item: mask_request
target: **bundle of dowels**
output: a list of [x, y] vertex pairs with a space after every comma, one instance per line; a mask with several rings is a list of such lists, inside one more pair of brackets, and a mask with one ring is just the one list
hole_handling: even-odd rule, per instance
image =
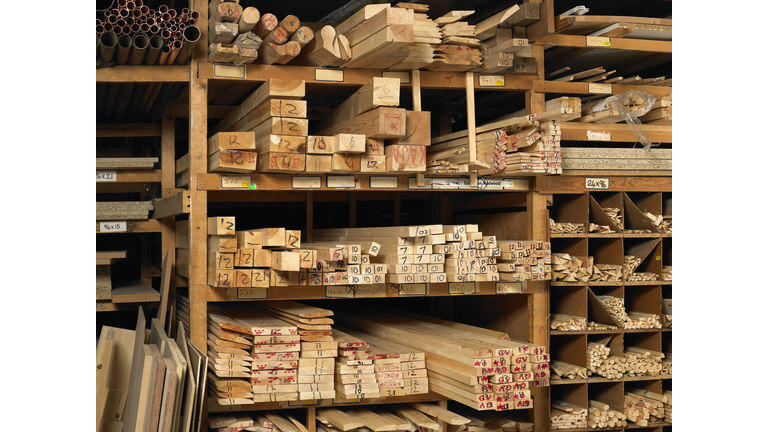
[[243, 8], [238, 2], [212, 0], [209, 5], [209, 51], [208, 58], [210, 62], [231, 63], [239, 65], [256, 62], [264, 64], [286, 64], [295, 58], [314, 38], [314, 31], [306, 26], [302, 26], [299, 18], [294, 15], [288, 15], [279, 21], [273, 13], [262, 13], [254, 7]]
[[586, 379], [588, 378], [587, 372], [587, 368], [567, 363], [562, 361], [555, 360], [550, 363], [551, 379], [575, 379], [579, 378]]
[[367, 358], [363, 360], [346, 359], [347, 362], [358, 362], [341, 366], [344, 373], [351, 376], [344, 377], [340, 376], [336, 386], [343, 385], [346, 398], [387, 397], [404, 396], [414, 394], [423, 394], [428, 392], [428, 381], [424, 352], [367, 334], [349, 329], [342, 329], [342, 337], [346, 340], [353, 341], [357, 344], [365, 344], [365, 351], [357, 350], [356, 357], [362, 351]]
[[606, 309], [613, 319], [624, 329], [631, 321], [626, 312], [623, 298], [606, 295], [597, 296], [597, 298], [605, 309]]
[[609, 405], [595, 400], [589, 399], [589, 405], [588, 424], [590, 428], [619, 428], [627, 426], [626, 415], [621, 411], [612, 410]]
[[550, 421], [551, 429], [566, 429], [587, 428], [587, 418], [588, 410], [585, 408], [559, 400], [553, 400], [551, 404]]
[[628, 311], [627, 314], [629, 321], [624, 328], [631, 329], [659, 329], [663, 327], [660, 321], [659, 315], [650, 313], [632, 311]]
[[665, 398], [663, 395], [654, 394], [651, 396], [652, 393], [641, 389], [634, 389], [630, 391], [625, 390], [624, 403], [624, 412], [627, 416], [627, 420], [634, 423], [639, 426], [647, 426], [651, 422], [655, 422], [659, 421], [665, 417], [664, 403], [660, 400], [654, 398], [659, 397]]
[[548, 385], [549, 375], [549, 356], [545, 354], [543, 348], [509, 340], [506, 334], [475, 327], [398, 311], [384, 312], [356, 308], [348, 313], [338, 314], [337, 320], [346, 326], [382, 339], [422, 350], [426, 355], [426, 367], [429, 372], [429, 390], [447, 397], [477, 410], [503, 410], [532, 408], [530, 385]]
[[664, 353], [637, 347], [629, 346], [624, 347], [624, 356], [627, 360], [627, 370], [626, 372], [628, 376], [656, 376], [660, 374], [662, 369], [662, 361], [665, 357]]
[[334, 382], [334, 365], [337, 354], [338, 344], [333, 338], [331, 326], [333, 322], [333, 311], [306, 305], [291, 301], [253, 302], [253, 307], [267, 314], [296, 326], [300, 342], [300, 348], [298, 362], [298, 384], [299, 400], [332, 399], [336, 396]]
[[550, 327], [552, 330], [569, 331], [582, 331], [587, 329], [587, 319], [585, 318], [571, 315], [561, 314], [551, 314], [550, 319]]
[[570, 223], [564, 222], [558, 223], [551, 219], [549, 224], [550, 228], [550, 233], [563, 233], [567, 234], [578, 233], [585, 233], [585, 228], [583, 223]]
[[624, 358], [610, 354], [610, 350], [602, 342], [589, 342], [587, 351], [588, 355], [588, 366], [587, 375], [590, 376], [594, 374], [601, 376], [608, 379], [621, 379], [627, 370], [628, 361]]
[[304, 172], [306, 162], [308, 126], [306, 101], [301, 100], [305, 94], [305, 81], [271, 78], [259, 87], [214, 127], [214, 134], [209, 140], [209, 171], [244, 172]]
[[587, 257], [586, 263], [575, 256], [564, 253], [552, 253], [552, 263], [553, 281], [557, 281], [561, 280], [565, 282], [588, 282], [593, 272], [593, 257]]
[[[541, 174], [556, 174], [561, 171], [560, 142], [560, 120], [574, 117], [573, 107], [559, 106], [547, 111], [524, 116], [506, 118], [475, 128], [475, 137], [470, 137], [467, 130], [432, 138], [432, 145], [427, 149], [428, 157], [428, 172], [441, 173], [468, 172], [470, 168], [478, 170], [478, 174], [516, 173]], [[472, 153], [471, 138], [475, 141], [475, 155], [472, 161]]]

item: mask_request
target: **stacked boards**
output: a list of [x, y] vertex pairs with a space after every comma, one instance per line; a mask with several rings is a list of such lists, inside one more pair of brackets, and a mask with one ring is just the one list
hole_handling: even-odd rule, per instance
[[359, 432], [372, 431], [436, 431], [440, 429], [439, 422], [443, 422], [447, 427], [464, 427], [469, 426], [471, 419], [455, 412], [432, 404], [422, 403], [396, 404], [362, 407], [326, 408], [318, 408], [316, 416], [316, 428], [320, 432], [355, 431]]
[[430, 390], [477, 410], [506, 410], [531, 408], [533, 404], [531, 397], [531, 387], [535, 385], [549, 386], [549, 357], [542, 347], [500, 338], [505, 334], [479, 328], [411, 314], [406, 316], [396, 311], [361, 310], [357, 308], [337, 315], [337, 321], [346, 326], [388, 341], [412, 347], [424, 351], [429, 380], [428, 386]]
[[208, 426], [211, 431], [226, 432], [250, 431], [259, 432], [304, 432], [307, 430], [302, 423], [289, 412], [269, 411], [262, 411], [253, 413], [241, 413], [235, 412], [231, 413], [213, 414], [208, 417]]
[[466, 172], [475, 168], [479, 174], [515, 174], [538, 175], [556, 174], [562, 171], [560, 151], [560, 120], [567, 120], [579, 115], [573, 107], [562, 105], [551, 110], [520, 117], [505, 118], [476, 128], [472, 135], [466, 130], [432, 138], [432, 144], [428, 149], [427, 173], [446, 174]]

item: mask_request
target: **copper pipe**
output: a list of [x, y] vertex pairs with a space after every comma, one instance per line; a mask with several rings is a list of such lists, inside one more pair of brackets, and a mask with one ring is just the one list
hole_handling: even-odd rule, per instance
[[135, 34], [140, 32], [141, 27], [139, 24], [135, 23], [130, 27], [132, 33], [136, 33]]
[[189, 8], [183, 8], [180, 17], [181, 21], [184, 22], [189, 18], [190, 11]]
[[174, 9], [169, 9], [168, 13], [171, 15], [171, 18], [175, 18], [177, 14], [177, 11]]
[[169, 9], [167, 5], [163, 4], [162, 4], [158, 7], [158, 11], [162, 13], [167, 13]]
[[149, 33], [150, 29], [150, 26], [147, 24], [145, 23], [140, 25], [140, 32], [143, 33]]
[[129, 17], [124, 20], [124, 21], [126, 25], [131, 26], [136, 22], [134, 18], [133, 17]]
[[153, 24], [149, 26], [149, 32], [154, 35], [157, 35], [160, 31], [159, 27], [158, 26]]
[[113, 25], [110, 23], [106, 23], [103, 25], [104, 31], [104, 32], [108, 32], [113, 30]]
[[165, 12], [166, 13], [162, 13], [161, 17], [162, 21], [163, 21], [167, 22], [171, 20], [171, 17], [169, 13]]
[[120, 9], [122, 9], [126, 7], [127, 3], [128, 0], [117, 0], [117, 7]]
[[109, 9], [102, 11], [102, 15], [103, 19], [105, 19], [111, 15], [112, 15], [112, 13], [110, 9]]
[[137, 8], [141, 8], [143, 5], [143, 0], [133, 0]]
[[118, 38], [117, 45], [117, 63], [120, 65], [126, 64], [130, 53], [133, 41], [131, 37], [127, 34], [123, 34]]
[[171, 65], [175, 64], [176, 59], [183, 45], [181, 41], [179, 40], [175, 40], [177, 41], [174, 41], [171, 47], [171, 52], [168, 58], [167, 63], [167, 64]]
[[132, 15], [136, 18], [138, 18], [142, 16], [142, 13], [140, 9], [135, 9], [132, 11]]
[[188, 27], [189, 26], [194, 26], [196, 24], [196, 20], [191, 18], [189, 18], [186, 23]]
[[167, 60], [168, 57], [171, 51], [171, 46], [168, 44], [164, 44], [158, 57], [157, 63], [158, 65], [162, 65], [166, 64]]
[[143, 15], [149, 15], [150, 10], [149, 7], [145, 6], [141, 6], [140, 10]]
[[105, 31], [100, 37], [100, 41], [99, 54], [101, 58], [102, 62], [107, 62], [111, 61], [114, 57], [116, 47], [118, 40], [118, 36], [114, 32], [110, 31]]
[[113, 32], [118, 36], [122, 34], [122, 27], [117, 25], [114, 25], [112, 29]]
[[130, 11], [126, 9], [120, 9], [119, 12], [119, 16], [124, 19], [125, 18], [126, 18], [130, 15]]
[[146, 55], [144, 59], [144, 64], [151, 65], [156, 64], [164, 43], [163, 39], [159, 35], [155, 35], [149, 38], [149, 46]]
[[134, 2], [132, 1], [127, 1], [126, 7], [124, 7], [130, 11], [133, 11], [136, 7]]
[[201, 32], [198, 28], [193, 26], [188, 26], [183, 33], [183, 46], [177, 58], [177, 64], [183, 65], [186, 64], [190, 57], [195, 46], [199, 40], [201, 36]]
[[161, 37], [166, 41], [168, 41], [171, 37], [172, 35], [169, 29], [163, 29], [161, 33]]
[[96, 29], [96, 34], [99, 35], [103, 34], [105, 30], [103, 24], [97, 24]]
[[114, 14], [107, 17], [106, 21], [113, 25], [117, 23], [118, 19], [118, 15], [114, 15]]
[[199, 12], [195, 10], [193, 10], [190, 15], [192, 19], [196, 20], [195, 21], [199, 20], [200, 16]]
[[170, 28], [170, 29], [172, 33], [176, 33], [179, 30], [177, 26], [176, 25], [172, 25]]
[[118, 20], [116, 24], [117, 26], [124, 27], [127, 25], [126, 21], [121, 19], [122, 20]]
[[179, 31], [183, 33], [187, 26], [183, 23], [179, 23], [178, 26]]
[[149, 17], [146, 19], [146, 23], [151, 26], [155, 24], [155, 19], [153, 17]]

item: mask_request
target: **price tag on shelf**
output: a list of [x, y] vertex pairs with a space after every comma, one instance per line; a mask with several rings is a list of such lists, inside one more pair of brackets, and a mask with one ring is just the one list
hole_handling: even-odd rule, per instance
[[246, 175], [244, 176], [221, 176], [221, 188], [249, 188], [251, 185], [251, 177]]
[[96, 182], [115, 182], [117, 173], [116, 171], [96, 171]]
[[369, 187], [372, 189], [398, 189], [398, 177], [394, 176], [369, 176]]
[[418, 284], [400, 284], [398, 292], [400, 296], [427, 296], [427, 284], [423, 283]]
[[221, 78], [241, 79], [245, 79], [246, 75], [246, 70], [245, 66], [241, 66], [225, 64], [213, 64], [213, 73], [214, 77]]
[[267, 293], [268, 294], [267, 288], [259, 287], [238, 287], [237, 290], [237, 299], [268, 299]]
[[586, 45], [590, 47], [601, 47], [606, 48], [611, 47], [610, 37], [586, 36]]
[[332, 69], [317, 68], [315, 71], [315, 81], [336, 82], [344, 82], [344, 70], [340, 69]]
[[322, 189], [322, 177], [316, 176], [318, 177], [294, 176], [292, 179], [292, 189]]
[[476, 287], [475, 283], [469, 282], [453, 282], [448, 284], [448, 290], [449, 294], [454, 295], [465, 295], [474, 294], [476, 291]]
[[597, 132], [589, 130], [587, 130], [587, 140], [590, 141], [611, 141], [612, 137], [610, 133], [606, 132]]
[[100, 222], [99, 227], [99, 233], [108, 233], [127, 232], [127, 221], [111, 221], [109, 222]]
[[355, 298], [355, 287], [352, 285], [327, 285], [325, 288], [325, 296], [328, 298]]
[[609, 178], [585, 178], [585, 189], [592, 190], [605, 190], [609, 189], [610, 183]]
[[588, 92], [591, 94], [612, 94], [613, 92], [612, 88], [612, 84], [590, 83], [588, 83]]
[[507, 294], [522, 293], [522, 282], [496, 282], [496, 294]]
[[375, 298], [386, 297], [386, 284], [370, 284], [368, 285], [357, 285], [354, 296], [356, 298]]
[[505, 75], [478, 75], [478, 83], [479, 87], [505, 87]]
[[329, 188], [355, 188], [357, 181], [355, 176], [328, 175], [326, 178], [326, 186]]

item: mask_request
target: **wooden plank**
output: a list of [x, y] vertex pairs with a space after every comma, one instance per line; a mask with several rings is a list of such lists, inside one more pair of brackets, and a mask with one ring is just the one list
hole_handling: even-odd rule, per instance
[[153, 200], [154, 211], [153, 214], [153, 218], [160, 219], [165, 217], [176, 216], [189, 213], [190, 202], [189, 201], [189, 191], [182, 191], [165, 198], [157, 199]]
[[97, 431], [105, 410], [108, 390], [107, 383], [110, 373], [112, 360], [113, 346], [115, 332], [111, 330], [103, 328], [97, 345], [96, 380], [97, 395], [96, 400], [96, 419]]
[[341, 133], [364, 135], [369, 138], [394, 139], [405, 135], [406, 110], [401, 108], [380, 107], [355, 117], [349, 120], [333, 126], [317, 134], [322, 135], [329, 136]]
[[221, 131], [227, 131], [234, 124], [253, 110], [269, 99], [273, 98], [290, 99], [299, 99], [305, 96], [305, 86], [303, 80], [299, 80], [271, 78], [249, 96], [236, 108], [219, 123], [213, 130], [214, 132]]
[[[131, 369], [126, 401], [124, 411], [122, 418], [125, 424], [125, 432], [132, 432], [137, 430], [137, 424], [143, 423], [139, 410], [139, 400], [141, 395], [145, 393], [143, 386], [142, 376], [144, 372], [144, 361], [148, 354], [151, 359], [151, 353], [145, 353], [144, 346], [144, 337], [146, 325], [146, 321], [143, 313], [143, 309], [139, 307], [136, 327], [134, 335]], [[149, 373], [149, 366], [147, 371]]]
[[149, 421], [149, 430], [155, 431], [158, 430], [161, 410], [162, 406], [163, 390], [165, 382], [165, 378], [166, 364], [161, 354], [157, 345], [151, 344], [149, 346], [152, 353], [152, 362], [154, 379], [150, 386], [151, 399], [148, 403]]
[[479, 23], [475, 24], [475, 37], [480, 40], [484, 40], [492, 37], [494, 33], [489, 30], [492, 30], [511, 17], [520, 10], [520, 6], [514, 5], [498, 13]]
[[406, 113], [406, 128], [404, 137], [391, 140], [390, 144], [397, 145], [420, 145], [429, 146], [431, 143], [431, 113], [428, 111], [412, 111], [408, 110]]
[[190, 66], [186, 65], [165, 65], [159, 66], [155, 65], [151, 66], [143, 65], [138, 66], [125, 64], [118, 68], [101, 68], [96, 70], [96, 83], [189, 83]]
[[397, 107], [400, 101], [400, 84], [398, 78], [390, 78], [374, 77], [367, 83], [343, 102], [333, 111], [333, 115], [328, 118], [327, 122], [323, 122], [320, 128], [324, 129], [352, 119], [361, 114], [382, 106]]
[[198, 383], [197, 379], [200, 372], [200, 362], [194, 362], [190, 359], [186, 337], [183, 324], [179, 322], [177, 334], [177, 344], [188, 366], [185, 373], [185, 382], [184, 391], [181, 399], [180, 414], [173, 429], [180, 432], [190, 432], [191, 424], [193, 410]]

